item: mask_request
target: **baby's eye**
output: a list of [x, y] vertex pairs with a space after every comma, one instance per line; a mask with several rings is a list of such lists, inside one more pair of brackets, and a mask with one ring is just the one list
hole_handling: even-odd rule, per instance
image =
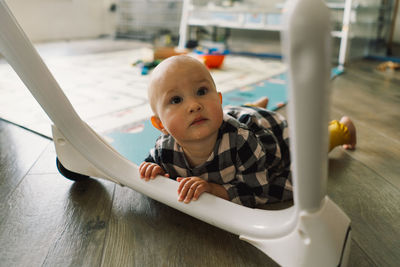
[[182, 102], [183, 99], [181, 98], [183, 97], [175, 96], [171, 98], [170, 103], [173, 104], [177, 104], [181, 102]]
[[205, 87], [202, 87], [198, 89], [197, 94], [197, 95], [201, 96], [206, 94], [208, 91], [209, 90]]

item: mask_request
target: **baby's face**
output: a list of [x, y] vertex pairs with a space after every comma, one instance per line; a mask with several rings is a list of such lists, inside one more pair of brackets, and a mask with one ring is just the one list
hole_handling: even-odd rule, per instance
[[190, 59], [179, 57], [176, 62], [168, 63], [166, 68], [161, 67], [153, 77], [152, 85], [154, 90], [153, 106], [166, 131], [174, 137], [181, 146], [185, 142], [200, 140], [216, 135], [222, 122], [223, 115], [220, 96], [216, 89], [211, 76], [208, 71], [202, 64], [194, 59]]

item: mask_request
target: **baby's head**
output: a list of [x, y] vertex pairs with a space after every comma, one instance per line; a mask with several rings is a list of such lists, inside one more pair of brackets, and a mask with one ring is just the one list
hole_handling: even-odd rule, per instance
[[153, 125], [165, 134], [171, 134], [180, 144], [192, 140], [200, 140], [218, 132], [223, 116], [221, 102], [221, 94], [216, 91], [215, 84], [207, 68], [199, 61], [191, 57], [182, 55], [168, 58], [159, 64], [152, 72], [148, 92], [149, 99], [151, 107], [154, 113], [152, 120]]

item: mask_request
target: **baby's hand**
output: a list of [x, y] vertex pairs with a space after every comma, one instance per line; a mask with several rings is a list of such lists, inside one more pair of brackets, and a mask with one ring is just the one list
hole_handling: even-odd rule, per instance
[[189, 203], [193, 198], [193, 200], [197, 200], [202, 193], [207, 192], [211, 193], [211, 185], [206, 181], [198, 177], [192, 177], [184, 178], [180, 177], [176, 179], [178, 180], [176, 181], [180, 182], [178, 189], [178, 199], [179, 201], [183, 201], [185, 203]]
[[139, 171], [141, 178], [145, 179], [147, 181], [151, 179], [155, 179], [157, 175], [164, 175], [165, 177], [169, 177], [169, 175], [165, 173], [164, 169], [161, 168], [158, 164], [149, 162], [143, 162], [139, 167]]

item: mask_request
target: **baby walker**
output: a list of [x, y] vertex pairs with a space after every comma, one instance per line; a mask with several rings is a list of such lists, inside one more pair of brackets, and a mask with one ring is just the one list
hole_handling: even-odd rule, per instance
[[328, 115], [330, 64], [330, 30], [329, 11], [322, 0], [296, 0], [288, 1], [285, 10], [285, 19], [282, 42], [284, 54], [288, 67], [290, 95], [288, 120], [289, 118], [294, 191], [294, 206], [283, 210], [273, 211], [247, 208], [208, 194], [203, 194], [198, 201], [185, 204], [177, 201], [176, 194], [178, 183], [171, 179], [157, 179], [145, 182], [140, 179], [137, 166], [123, 157], [86, 124], [78, 115], [8, 8], [4, 0], [0, 0], [0, 51], [19, 76], [53, 122], [53, 138], [58, 158], [65, 168], [79, 174], [107, 179], [121, 185], [129, 187], [154, 199], [222, 229], [238, 235], [240, 239], [247, 241], [265, 253], [279, 264], [285, 266], [346, 266], [351, 242], [350, 220], [346, 215], [326, 194], [327, 175]]

